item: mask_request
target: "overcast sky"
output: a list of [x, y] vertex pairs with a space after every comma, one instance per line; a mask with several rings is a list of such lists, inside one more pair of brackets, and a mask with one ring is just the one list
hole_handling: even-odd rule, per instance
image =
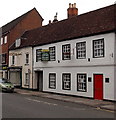
[[43, 25], [49, 24], [48, 23], [49, 20], [53, 20], [54, 17], [57, 11], [58, 14], [58, 20], [62, 20], [67, 18], [67, 8], [69, 7], [69, 3], [76, 3], [78, 9], [78, 13], [81, 14], [97, 9], [110, 5], [114, 4], [114, 3], [116, 0], [0, 0], [0, 26], [2, 26], [7, 23], [18, 17], [23, 14], [35, 7], [41, 15], [42, 16], [44, 20]]

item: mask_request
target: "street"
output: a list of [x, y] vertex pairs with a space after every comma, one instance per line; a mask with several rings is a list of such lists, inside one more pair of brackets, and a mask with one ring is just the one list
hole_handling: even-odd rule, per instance
[[2, 96], [2, 118], [114, 118], [114, 112], [105, 110], [97, 109], [98, 108], [89, 107], [85, 105], [83, 105], [67, 102], [60, 101], [46, 98], [37, 97], [33, 96], [23, 95], [15, 93], [3, 93]]

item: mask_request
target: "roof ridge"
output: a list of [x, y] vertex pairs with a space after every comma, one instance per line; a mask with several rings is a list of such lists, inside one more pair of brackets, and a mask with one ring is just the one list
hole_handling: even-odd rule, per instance
[[28, 14], [33, 10], [35, 9], [36, 10], [35, 6], [34, 8], [23, 14], [9, 22], [1, 27], [2, 29], [2, 33], [5, 33], [9, 31], [10, 30], [20, 22], [23, 18], [27, 16], [27, 14]]
[[[114, 31], [116, 28], [116, 26], [114, 26], [115, 21], [114, 20], [114, 5], [110, 5], [110, 6], [105, 7], [89, 12], [85, 13], [81, 15], [76, 16], [69, 19], [62, 20], [55, 23], [49, 24], [29, 31], [24, 32], [26, 33], [21, 36], [27, 38], [27, 40], [24, 40], [21, 45], [21, 46], [16, 49], [21, 48], [29, 46], [33, 46], [49, 44], [57, 42], [61, 42], [65, 40], [70, 40], [78, 38], [87, 37], [93, 35], [104, 34], [110, 32], [114, 32]], [[12, 49], [14, 49], [13, 47]]]
[[35, 8], [32, 9], [27, 12], [26, 12], [18, 17], [17, 17], [9, 22], [2, 26], [3, 27], [9, 24], [23, 16], [27, 14], [33, 10]]

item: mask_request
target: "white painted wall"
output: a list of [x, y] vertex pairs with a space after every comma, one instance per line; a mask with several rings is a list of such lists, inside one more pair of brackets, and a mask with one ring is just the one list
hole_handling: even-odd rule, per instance
[[[50, 44], [37, 47], [34, 48], [34, 68], [35, 67], [39, 66], [40, 67], [48, 67], [65, 66], [88, 66], [93, 65], [91, 66], [96, 65], [109, 65], [114, 64], [114, 57], [113, 57], [111, 56], [113, 53], [113, 56], [114, 56], [114, 42], [115, 37], [114, 33], [108, 33], [110, 34], [105, 34], [99, 35], [88, 37], [66, 41]], [[52, 46], [56, 46], [56, 61], [41, 62], [40, 60], [40, 62], [36, 62], [35, 59], [36, 61], [36, 49], [49, 49], [49, 47], [54, 47]], [[101, 58], [93, 58], [93, 49], [92, 40], [100, 39], [103, 38], [104, 38], [105, 46], [105, 57]], [[76, 43], [81, 42], [83, 42], [86, 41], [86, 48], [87, 52], [86, 50], [87, 56], [86, 54], [86, 59], [76, 59]], [[74, 55], [71, 56], [71, 60], [62, 60], [62, 45], [66, 45], [64, 44], [71, 44], [71, 51], [72, 53], [74, 47], [75, 53], [74, 51]], [[88, 59], [89, 57], [91, 61], [89, 62], [88, 63]], [[58, 60], [60, 60], [60, 64], [59, 65]]]
[[[46, 91], [58, 93], [69, 94], [73, 95], [89, 97], [93, 98], [95, 96], [93, 95], [94, 89], [94, 85], [93, 87], [94, 82], [93, 78], [93, 74], [103, 74], [103, 99], [114, 100], [114, 71], [113, 73], [114, 67], [108, 66], [106, 67], [77, 67], [79, 68], [75, 67], [61, 67], [60, 69], [58, 68], [45, 68], [43, 69], [44, 73], [43, 79], [44, 81], [43, 91]], [[87, 92], [83, 92], [77, 91], [77, 73], [83, 73], [87, 74]], [[62, 90], [62, 73], [71, 73], [71, 90]], [[56, 73], [56, 89], [50, 89], [49, 86], [49, 73]], [[109, 78], [110, 80], [110, 82], [109, 83], [105, 83], [105, 78]], [[91, 77], [92, 79], [92, 81], [90, 82], [88, 82], [88, 77]]]
[[[22, 68], [22, 87], [27, 88], [28, 88], [28, 86], [24, 86], [25, 77], [25, 73], [28, 73], [28, 69], [30, 69], [31, 70], [30, 77], [30, 83], [29, 88], [32, 88], [32, 51], [32, 47], [27, 47], [25, 48], [24, 48], [12, 50], [9, 51], [9, 67], [16, 67], [21, 66]], [[11, 54], [14, 53], [21, 54], [16, 56], [15, 57], [15, 63], [16, 64], [12, 65], [12, 58]], [[29, 63], [27, 66], [26, 63], [26, 53], [29, 53]]]
[[[93, 74], [95, 73], [99, 74], [102, 73], [104, 76], [104, 99], [113, 100], [114, 100], [114, 79], [115, 81], [114, 74], [114, 66], [115, 60], [114, 62], [115, 52], [115, 35], [114, 33], [110, 33], [108, 34], [104, 34], [98, 35], [82, 38], [66, 41], [40, 46], [35, 47], [33, 52], [34, 56], [34, 70], [43, 70], [43, 90], [46, 91], [55, 92], [59, 93], [76, 95], [89, 97], [93, 97]], [[54, 47], [52, 46], [56, 46], [56, 61], [55, 61], [41, 62], [43, 61], [36, 62], [36, 49], [49, 49], [49, 47]], [[78, 72], [83, 73], [87, 73], [87, 77], [92, 77], [92, 82], [87, 82], [87, 92], [77, 92], [76, 83], [77, 79], [76, 78]], [[105, 48], [105, 57], [101, 58], [93, 58], [93, 40], [102, 39], [100, 38], [104, 38]], [[65, 73], [68, 72], [72, 74], [71, 76], [72, 84], [71, 91], [62, 90], [61, 88], [62, 86], [62, 73]], [[81, 42], [83, 42], [86, 41], [86, 59], [76, 59], [76, 43]], [[71, 55], [71, 60], [62, 60], [62, 45], [66, 45], [64, 44], [71, 44], [71, 52], [72, 52], [74, 47], [74, 51], [75, 49], [74, 55]], [[51, 89], [48, 88], [48, 74], [51, 72], [56, 72], [57, 76], [57, 87], [55, 90]], [[110, 83], [105, 83], [105, 78], [110, 78]], [[90, 58], [90, 62], [88, 62], [88, 58]], [[58, 60], [60, 60], [60, 63], [58, 63]], [[113, 54], [113, 58], [112, 56]]]

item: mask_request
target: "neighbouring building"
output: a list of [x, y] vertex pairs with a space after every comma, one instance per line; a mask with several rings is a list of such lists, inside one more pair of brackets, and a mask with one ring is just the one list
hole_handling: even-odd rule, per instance
[[[30, 46], [25, 47], [21, 48], [17, 48], [20, 46], [17, 46], [17, 40], [12, 47], [13, 49], [9, 51], [9, 65], [8, 69], [9, 73], [9, 79], [16, 87], [20, 87], [24, 88], [33, 89], [33, 78], [32, 73], [33, 75], [32, 67], [33, 69], [32, 64], [33, 64], [32, 61], [32, 47]], [[19, 40], [20, 42], [20, 39]]]
[[[116, 4], [99, 9], [84, 14], [78, 15], [78, 8], [75, 15], [68, 15], [68, 19], [49, 24], [45, 26], [32, 30], [25, 32], [23, 36], [26, 39], [20, 44], [19, 48], [23, 48], [27, 46], [32, 46], [32, 68], [33, 80], [32, 88], [40, 91], [56, 93], [86, 97], [103, 100], [111, 100], [116, 101], [115, 93], [116, 87], [115, 88], [116, 70], [116, 12]], [[69, 4], [69, 8], [75, 8], [75, 4]], [[11, 61], [13, 61], [13, 57], [9, 56]], [[10, 52], [14, 51], [12, 49]], [[18, 55], [16, 59], [18, 60]], [[26, 76], [25, 79], [26, 81]]]
[[[0, 32], [0, 78], [8, 78], [8, 74], [7, 73], [8, 71], [9, 57], [8, 58], [9, 54], [8, 50], [10, 47], [15, 41], [15, 40], [20, 38], [20, 37], [25, 31], [40, 27], [41, 25], [42, 27], [42, 23], [43, 19], [39, 13], [36, 9], [37, 8], [33, 8], [33, 9], [24, 14], [17, 18], [5, 25], [1, 27]], [[11, 79], [15, 78], [15, 76], [11, 76], [14, 77], [12, 78]], [[12, 71], [15, 72], [17, 71]]]

